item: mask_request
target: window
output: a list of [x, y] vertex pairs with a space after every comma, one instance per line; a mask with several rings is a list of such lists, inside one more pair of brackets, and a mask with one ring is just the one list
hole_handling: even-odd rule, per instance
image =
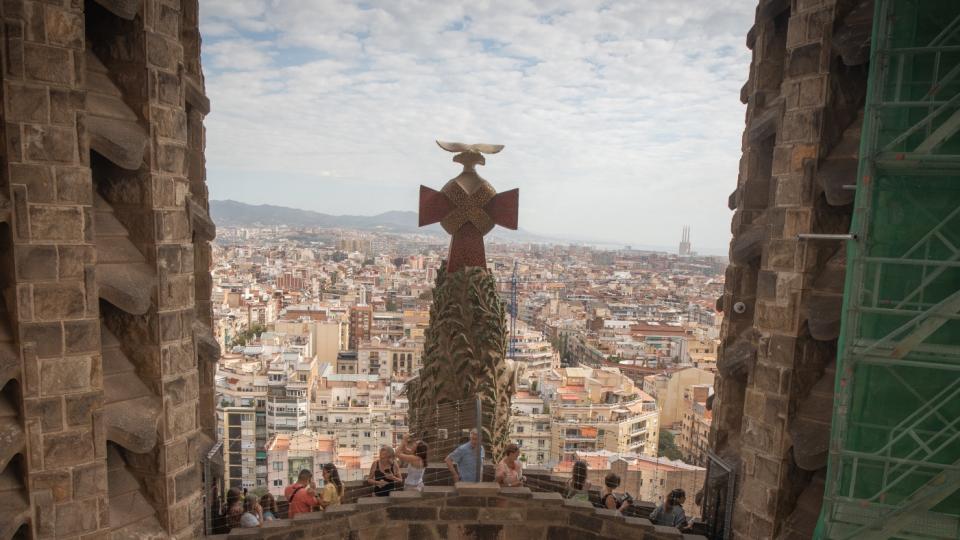
[[538, 453], [537, 456], [537, 460], [541, 462], [544, 460], [544, 454], [542, 453]]
[[284, 463], [281, 461], [277, 461], [273, 462], [273, 470], [276, 471], [283, 471], [284, 469]]
[[282, 487], [283, 485], [283, 480], [281, 479], [275, 479], [273, 482], [273, 486], [276, 487]]
[[372, 436], [371, 432], [364, 432], [364, 435], [362, 435], [366, 438], [370, 438]]
[[524, 427], [522, 426], [517, 426], [517, 433], [524, 433]]
[[538, 447], [542, 448], [545, 446], [545, 442], [543, 439], [539, 439], [541, 440], [538, 440]]
[[540, 409], [538, 407], [534, 407], [533, 409], [532, 407], [532, 414], [538, 414], [540, 413]]
[[386, 437], [386, 433], [385, 431], [381, 431], [380, 433], [380, 437]]

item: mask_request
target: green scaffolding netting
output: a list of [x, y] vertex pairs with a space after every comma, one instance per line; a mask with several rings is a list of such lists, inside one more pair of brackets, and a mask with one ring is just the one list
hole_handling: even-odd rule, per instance
[[816, 538], [960, 538], [960, 135], [960, 0], [880, 0], [876, 1], [869, 85], [864, 121], [852, 232], [858, 237], [848, 243], [848, 265], [827, 484]]

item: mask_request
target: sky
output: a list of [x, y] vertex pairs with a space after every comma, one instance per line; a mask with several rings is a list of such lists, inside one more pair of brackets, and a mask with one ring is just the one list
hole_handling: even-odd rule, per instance
[[335, 214], [371, 215], [392, 210], [416, 210], [420, 183], [438, 189], [462, 169], [433, 140], [505, 144], [478, 172], [500, 191], [520, 187], [520, 227], [533, 233], [565, 239], [645, 246], [677, 246], [683, 225], [690, 225], [694, 250], [725, 254], [730, 236], [730, 213], [725, 201], [736, 185], [745, 110], [738, 97], [751, 63], [744, 37], [752, 24], [756, 0], [478, 1], [206, 0], [200, 4], [205, 83], [213, 108], [206, 120], [209, 197], [287, 206]]

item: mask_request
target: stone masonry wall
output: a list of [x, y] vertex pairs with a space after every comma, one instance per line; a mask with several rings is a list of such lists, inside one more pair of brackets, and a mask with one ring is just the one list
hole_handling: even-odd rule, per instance
[[648, 519], [624, 516], [615, 510], [598, 509], [583, 501], [564, 500], [559, 493], [532, 493], [528, 488], [501, 488], [495, 483], [459, 483], [455, 486], [428, 486], [422, 491], [394, 491], [390, 497], [366, 497], [358, 499], [356, 503], [333, 506], [329, 510], [299, 514], [293, 519], [282, 519], [267, 523], [263, 528], [235, 529], [221, 539], [277, 539], [296, 538], [326, 540], [338, 540], [350, 538], [383, 538], [393, 540], [573, 540], [656, 539], [661, 540], [704, 539], [698, 535], [680, 533], [676, 528], [653, 525]]
[[823, 477], [829, 440], [836, 349], [843, 287], [843, 242], [834, 240], [799, 239], [799, 233], [848, 233], [853, 193], [843, 185], [854, 184], [866, 81], [872, 1], [834, 0], [762, 0], [758, 5], [755, 24], [746, 39], [754, 54], [749, 78], [740, 96], [747, 109], [738, 187], [728, 201], [734, 212], [725, 294], [719, 303], [725, 313], [711, 440], [715, 452], [737, 469], [737, 492], [732, 520], [734, 538], [810, 538], [823, 496]]
[[213, 433], [201, 431], [201, 394], [213, 394], [211, 369], [220, 350], [210, 345], [209, 242], [215, 233], [208, 217], [203, 157], [203, 116], [209, 111], [200, 68], [197, 0], [5, 0], [2, 5], [3, 114], [0, 177], [0, 279], [6, 311], [0, 315], [0, 448], [0, 489], [14, 505], [0, 512], [0, 538], [91, 538], [98, 535], [192, 538], [201, 534], [203, 520], [199, 458], [207, 449]]

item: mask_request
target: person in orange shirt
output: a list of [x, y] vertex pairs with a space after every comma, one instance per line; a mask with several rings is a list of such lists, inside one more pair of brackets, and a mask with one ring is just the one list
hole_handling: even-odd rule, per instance
[[304, 469], [299, 472], [297, 483], [287, 486], [284, 492], [285, 497], [289, 504], [288, 516], [291, 520], [295, 515], [311, 511], [313, 507], [321, 505], [316, 495], [316, 487], [313, 481], [313, 474], [309, 469]]

